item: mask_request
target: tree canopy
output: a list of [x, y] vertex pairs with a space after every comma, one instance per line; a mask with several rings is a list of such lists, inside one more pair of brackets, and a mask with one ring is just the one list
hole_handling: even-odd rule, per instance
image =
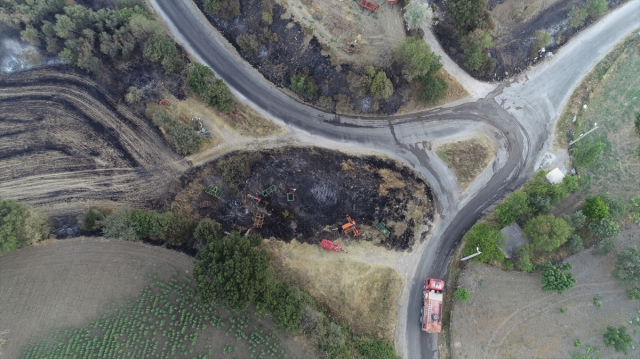
[[197, 284], [196, 292], [203, 302], [221, 301], [226, 305], [235, 309], [245, 309], [251, 302], [264, 299], [273, 284], [273, 275], [265, 252], [256, 248], [255, 241], [236, 232], [232, 233], [219, 240], [209, 241], [204, 249], [197, 254], [194, 272]]
[[543, 272], [542, 275], [542, 282], [543, 286], [542, 290], [547, 292], [556, 291], [561, 294], [568, 289], [573, 288], [577, 281], [571, 273], [564, 273], [563, 271], [572, 269], [572, 266], [569, 262], [561, 265], [556, 265], [549, 263], [542, 265]]
[[626, 284], [631, 284], [640, 283], [640, 252], [635, 245], [622, 251], [618, 254], [614, 269], [611, 274], [616, 279]]
[[616, 352], [623, 352], [626, 356], [628, 353], [628, 348], [631, 344], [633, 340], [627, 332], [627, 328], [623, 325], [617, 329], [612, 326], [607, 326], [607, 331], [603, 335], [603, 339], [607, 348], [613, 345]]
[[529, 214], [532, 210], [529, 206], [528, 197], [526, 193], [521, 191], [517, 191], [513, 193], [506, 199], [497, 206], [496, 211], [500, 225], [506, 226]]
[[607, 205], [600, 196], [591, 196], [586, 198], [585, 203], [582, 208], [583, 213], [589, 220], [594, 221], [598, 221], [604, 218], [610, 217], [609, 209]]
[[576, 147], [572, 149], [572, 155], [574, 164], [578, 167], [585, 167], [589, 166], [593, 164], [605, 147], [604, 143], [600, 141], [592, 144], [580, 144]]
[[14, 200], [5, 200], [0, 197], [0, 254], [27, 246], [44, 239], [48, 236], [49, 232], [48, 218], [25, 205], [19, 203]]
[[480, 71], [489, 58], [484, 50], [493, 46], [491, 36], [485, 31], [479, 28], [477, 28], [461, 39], [460, 44], [464, 51], [463, 57], [464, 59], [464, 65], [473, 71]]
[[490, 261], [501, 262], [505, 259], [505, 255], [499, 247], [505, 246], [505, 236], [497, 229], [486, 223], [477, 223], [464, 235], [463, 240], [465, 244], [463, 252], [463, 256], [467, 256], [476, 253], [476, 248], [478, 248], [482, 254], [472, 258], [472, 261], [485, 263]]
[[486, 6], [486, 0], [450, 0], [445, 4], [452, 15], [459, 30], [460, 29], [469, 29], [475, 27], [477, 23], [484, 13]]
[[223, 112], [229, 112], [233, 107], [235, 100], [229, 88], [221, 79], [217, 79], [213, 71], [208, 67], [193, 61], [186, 68], [186, 82], [190, 89], [204, 102], [214, 107]]
[[433, 53], [429, 45], [422, 40], [417, 40], [413, 37], [409, 37], [397, 45], [395, 57], [396, 61], [403, 65], [402, 73], [407, 81], [411, 81], [419, 76], [431, 75], [441, 67], [440, 62], [441, 58]]
[[427, 25], [428, 25], [430, 21], [433, 14], [431, 9], [428, 3], [424, 3], [420, 1], [411, 1], [403, 10], [405, 11], [404, 16], [405, 22], [407, 25], [407, 30], [417, 29], [421, 29]]
[[303, 96], [304, 97], [309, 99], [313, 97], [315, 93], [315, 87], [313, 83], [306, 74], [297, 74], [292, 76], [290, 80], [291, 82], [290, 87], [293, 92]]
[[530, 238], [534, 249], [540, 249], [548, 251], [551, 251], [565, 243], [572, 231], [572, 228], [562, 219], [556, 218], [552, 215], [540, 215], [528, 221], [523, 231], [526, 237]]
[[617, 221], [610, 218], [602, 218], [599, 223], [593, 222], [589, 224], [589, 229], [592, 234], [600, 238], [600, 239], [611, 238], [615, 237], [620, 234], [620, 229]]

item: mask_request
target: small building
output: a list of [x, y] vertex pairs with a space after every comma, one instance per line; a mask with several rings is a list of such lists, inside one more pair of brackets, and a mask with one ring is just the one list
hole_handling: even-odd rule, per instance
[[512, 254], [514, 254], [517, 249], [527, 244], [530, 240], [524, 236], [522, 230], [518, 224], [514, 222], [508, 226], [504, 227], [500, 232], [507, 237], [505, 240], [506, 243], [504, 247], [500, 248], [505, 254], [506, 258], [511, 258]]
[[546, 175], [547, 180], [552, 184], [557, 184], [561, 183], [564, 177], [564, 175], [560, 169], [559, 168], [555, 168]]

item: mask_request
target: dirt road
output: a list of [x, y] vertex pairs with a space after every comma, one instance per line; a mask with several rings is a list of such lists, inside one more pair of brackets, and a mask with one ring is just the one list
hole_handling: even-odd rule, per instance
[[161, 197], [166, 190], [189, 166], [185, 160], [176, 154], [153, 125], [134, 115], [124, 106], [117, 103], [88, 78], [64, 69], [49, 68], [42, 70], [17, 73], [0, 79], [0, 112], [2, 116], [0, 123], [0, 197], [16, 199], [26, 203], [59, 212], [86, 202], [113, 201], [134, 205], [142, 205]]
[[[417, 283], [427, 276], [443, 276], [452, 250], [463, 234], [487, 207], [520, 185], [534, 170], [533, 166], [542, 149], [549, 145], [554, 122], [571, 92], [590, 68], [623, 37], [640, 26], [640, 0], [633, 0], [609, 15], [570, 42], [554, 58], [535, 69], [529, 77], [525, 73], [520, 81], [501, 86], [482, 100], [446, 109], [437, 109], [417, 114], [369, 120], [341, 117], [321, 112], [296, 102], [265, 81], [254, 69], [238, 59], [237, 54], [211, 26], [190, 0], [148, 0], [177, 40], [198, 60], [212, 67], [216, 73], [228, 83], [238, 97], [260, 110], [266, 115], [305, 136], [311, 135], [333, 141], [336, 147], [348, 144], [372, 149], [399, 158], [422, 174], [431, 185], [439, 201], [442, 217], [431, 240], [419, 248], [424, 253], [416, 265], [412, 280]], [[437, 156], [422, 147], [422, 142], [445, 136], [461, 135], [479, 128], [495, 140], [498, 154], [492, 165], [466, 193], [462, 193]], [[428, 337], [420, 332], [416, 317], [419, 312], [421, 285], [412, 285], [404, 290], [410, 300], [400, 308], [395, 344], [401, 356], [413, 358], [437, 356], [435, 336]]]

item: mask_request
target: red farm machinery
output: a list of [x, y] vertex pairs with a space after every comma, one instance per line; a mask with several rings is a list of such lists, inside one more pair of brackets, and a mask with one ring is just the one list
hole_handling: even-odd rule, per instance
[[346, 253], [339, 244], [333, 242], [325, 239], [322, 239], [320, 246], [326, 250], [329, 251], [341, 252], [345, 252]]
[[359, 0], [358, 6], [359, 5], [366, 9], [370, 10], [375, 13], [379, 7], [379, 6], [370, 2], [366, 0]]

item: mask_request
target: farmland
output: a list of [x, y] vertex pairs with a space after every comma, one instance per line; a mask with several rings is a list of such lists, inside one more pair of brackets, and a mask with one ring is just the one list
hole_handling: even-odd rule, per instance
[[[260, 356], [270, 358], [283, 357], [286, 352], [290, 358], [311, 356], [303, 343], [272, 330], [273, 326], [266, 318], [256, 317], [252, 311], [237, 313], [219, 306], [198, 304], [190, 293], [193, 280], [190, 276], [193, 266], [191, 258], [181, 253], [138, 243], [111, 241], [93, 238], [79, 238], [65, 241], [52, 241], [4, 255], [0, 259], [0, 265], [3, 275], [0, 279], [0, 297], [4, 304], [0, 310], [0, 357], [13, 358], [33, 358], [48, 353], [56, 357], [66, 357], [72, 353], [92, 357], [99, 352], [108, 357], [158, 358], [161, 352], [171, 357], [220, 356], [228, 352], [237, 357]], [[138, 328], [144, 325], [147, 331], [131, 331], [134, 325]]]

